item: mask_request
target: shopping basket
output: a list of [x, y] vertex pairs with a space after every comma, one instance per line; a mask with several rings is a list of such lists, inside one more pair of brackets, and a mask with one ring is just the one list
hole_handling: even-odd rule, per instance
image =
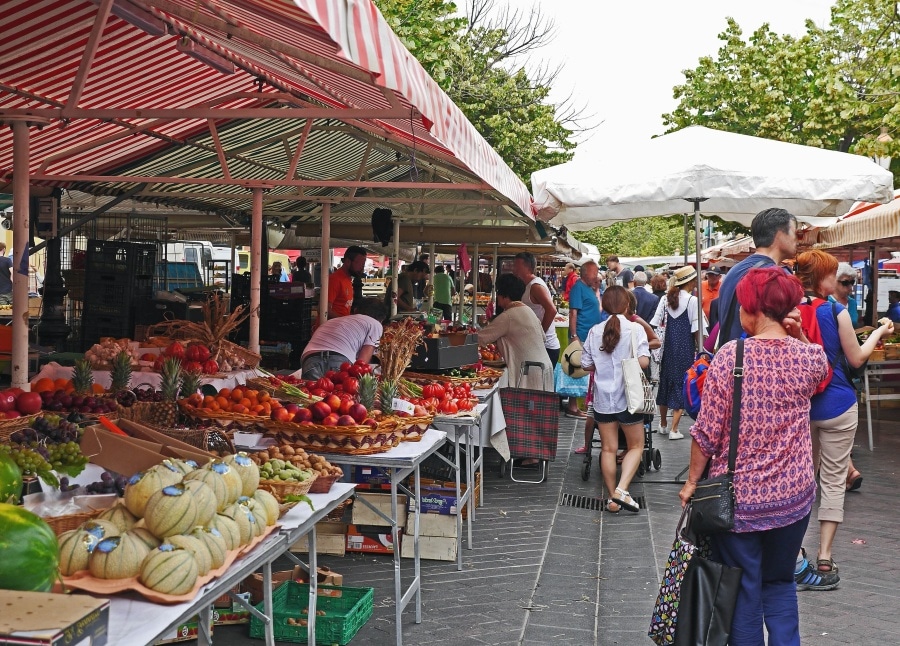
[[[555, 460], [557, 449], [559, 413], [559, 399], [555, 392], [549, 391], [520, 388], [521, 381], [531, 368], [538, 368], [543, 376], [545, 368], [541, 363], [525, 361], [520, 368], [516, 387], [499, 389], [499, 393], [507, 426], [506, 430], [511, 458], [508, 464], [510, 478], [515, 482], [542, 483], [547, 479], [549, 461]], [[517, 479], [514, 474], [515, 461], [520, 459], [538, 459], [539, 480]]]

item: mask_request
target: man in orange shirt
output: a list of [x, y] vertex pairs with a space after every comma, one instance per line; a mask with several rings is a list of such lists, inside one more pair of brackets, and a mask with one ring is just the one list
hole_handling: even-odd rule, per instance
[[719, 295], [721, 273], [718, 269], [712, 268], [706, 272], [706, 279], [701, 283], [702, 287], [702, 307], [705, 315], [708, 319], [710, 315], [710, 306], [713, 300], [717, 299]]
[[366, 260], [366, 250], [358, 246], [350, 246], [345, 252], [342, 265], [329, 276], [328, 297], [328, 318], [332, 318], [349, 315], [353, 304], [354, 293], [353, 278], [363, 276]]

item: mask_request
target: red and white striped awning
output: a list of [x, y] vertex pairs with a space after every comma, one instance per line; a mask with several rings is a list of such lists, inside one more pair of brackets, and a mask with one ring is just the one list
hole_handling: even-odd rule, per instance
[[882, 204], [863, 202], [857, 203], [835, 224], [818, 232], [815, 247], [823, 249], [829, 249], [881, 240], [886, 240], [900, 238], [900, 191], [895, 191], [895, 198], [887, 204]]
[[[150, 199], [183, 198], [196, 208], [241, 208], [220, 199], [223, 192], [245, 189], [239, 197], [249, 199], [249, 187], [270, 189], [267, 199], [295, 200], [288, 212], [308, 212], [318, 199], [335, 198], [337, 215], [342, 201], [410, 196], [395, 189], [421, 189], [422, 204], [437, 192], [446, 204], [480, 201], [480, 212], [499, 204], [518, 216], [532, 217], [529, 191], [399, 40], [370, 0], [0, 0], [0, 22], [6, 27], [0, 45], [0, 122], [27, 115], [35, 117], [31, 133], [32, 182], [79, 188], [97, 193], [116, 194], [131, 188]], [[12, 171], [13, 148], [10, 128], [0, 129], [0, 190]], [[305, 145], [319, 145], [318, 159], [330, 153], [336, 161], [326, 169], [304, 167]], [[247, 122], [258, 123], [265, 140], [254, 140]]]

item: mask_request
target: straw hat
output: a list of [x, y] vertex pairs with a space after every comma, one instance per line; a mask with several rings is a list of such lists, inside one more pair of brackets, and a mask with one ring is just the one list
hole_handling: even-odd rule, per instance
[[561, 368], [564, 373], [574, 379], [579, 379], [589, 374], [581, 368], [582, 351], [583, 351], [582, 345], [579, 340], [575, 340], [566, 347], [561, 356]]
[[676, 286], [680, 286], [690, 282], [697, 277], [696, 269], [692, 266], [685, 266], [676, 270], [672, 278], [673, 284]]

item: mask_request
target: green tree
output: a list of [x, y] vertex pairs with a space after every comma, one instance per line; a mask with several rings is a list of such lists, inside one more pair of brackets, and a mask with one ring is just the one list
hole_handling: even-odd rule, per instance
[[[584, 232], [572, 232], [577, 239], [597, 246], [602, 257], [609, 254], [632, 257], [678, 255], [683, 253], [684, 239], [683, 219], [680, 215], [670, 217], [652, 217], [616, 223], [608, 227], [600, 227]], [[689, 234], [689, 253], [696, 249], [693, 227]]]
[[582, 114], [568, 104], [556, 105], [547, 100], [555, 74], [542, 67], [530, 72], [527, 67], [529, 56], [552, 37], [553, 27], [536, 8], [524, 15], [495, 5], [493, 0], [474, 0], [468, 4], [466, 15], [460, 14], [456, 5], [446, 0], [375, 0], [384, 17], [407, 47], [511, 168], [528, 186], [531, 173], [539, 169], [568, 161], [575, 149], [574, 134], [581, 128]]
[[882, 127], [900, 133], [900, 105], [896, 79], [900, 71], [900, 18], [895, 2], [887, 0], [839, 0], [832, 9], [830, 24], [822, 29], [809, 20], [803, 37], [775, 34], [766, 23], [745, 40], [740, 26], [731, 18], [718, 38], [723, 42], [716, 57], [702, 57], [696, 68], [684, 71], [685, 82], [673, 89], [679, 106], [662, 118], [669, 132], [694, 124], [813, 146], [863, 154], [888, 154], [896, 157], [900, 149], [900, 134], [893, 142], [877, 141]]

